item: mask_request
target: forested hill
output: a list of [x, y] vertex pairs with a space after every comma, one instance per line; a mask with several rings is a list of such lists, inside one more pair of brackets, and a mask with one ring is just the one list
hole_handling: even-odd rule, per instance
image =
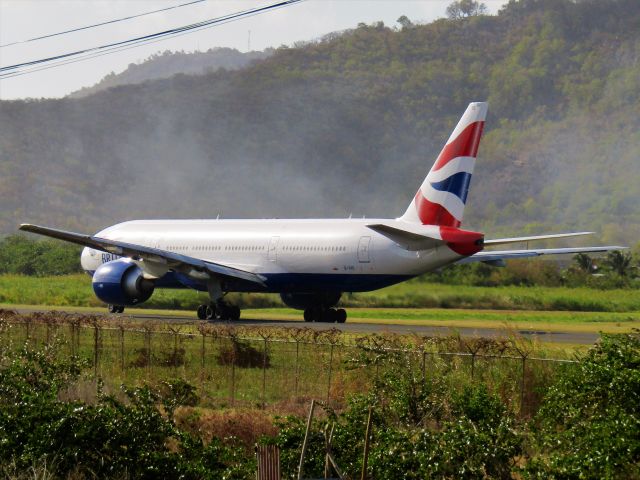
[[242, 69], [254, 61], [265, 59], [273, 53], [274, 49], [268, 49], [264, 51], [253, 51], [244, 53], [234, 49], [226, 48], [215, 48], [204, 52], [194, 52], [190, 53], [165, 51], [151, 56], [143, 62], [136, 64], [131, 64], [122, 72], [118, 74], [112, 73], [93, 86], [83, 88], [73, 93], [70, 97], [79, 98], [84, 97], [102, 90], [120, 85], [141, 83], [146, 81], [170, 77], [179, 73], [188, 74], [203, 74], [221, 69], [232, 70]]
[[364, 25], [298, 48], [280, 48], [270, 58], [237, 71], [219, 71], [197, 76], [181, 75], [136, 85], [119, 86], [78, 99], [1, 102], [0, 111], [0, 232], [13, 232], [19, 222], [35, 222], [87, 232], [120, 220], [143, 217], [229, 217], [396, 216], [403, 212], [468, 102], [487, 99], [490, 110], [463, 225], [495, 235], [571, 230], [596, 230], [601, 241], [636, 243], [640, 234], [640, 3], [636, 0], [528, 0], [511, 2], [497, 15], [404, 26]]

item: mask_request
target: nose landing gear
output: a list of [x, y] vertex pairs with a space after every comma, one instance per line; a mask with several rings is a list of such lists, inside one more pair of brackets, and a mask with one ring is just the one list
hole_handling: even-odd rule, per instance
[[120, 314], [124, 312], [125, 307], [120, 305], [115, 305], [109, 304], [107, 308], [109, 313], [116, 314]]

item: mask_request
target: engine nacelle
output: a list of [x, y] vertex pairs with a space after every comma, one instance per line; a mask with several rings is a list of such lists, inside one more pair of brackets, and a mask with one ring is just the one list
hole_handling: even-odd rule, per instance
[[132, 261], [128, 259], [119, 259], [100, 265], [96, 270], [93, 276], [93, 287], [95, 294], [99, 299], [108, 304], [121, 306], [130, 305], [134, 305], [144, 302], [150, 298], [154, 290], [154, 282], [144, 278], [141, 269]]
[[331, 308], [337, 304], [341, 297], [341, 292], [321, 292], [319, 293], [281, 293], [280, 295], [283, 302], [291, 308], [302, 310], [319, 307], [325, 309]]

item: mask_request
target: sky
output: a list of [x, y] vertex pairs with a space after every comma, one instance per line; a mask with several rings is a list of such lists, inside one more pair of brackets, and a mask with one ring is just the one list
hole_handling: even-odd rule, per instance
[[[84, 61], [12, 78], [0, 79], [0, 100], [28, 98], [59, 98], [86, 86], [92, 86], [110, 72], [119, 73], [132, 63], [138, 63], [155, 53], [165, 51], [204, 51], [216, 47], [230, 47], [242, 51], [257, 50], [316, 39], [328, 33], [355, 27], [360, 21], [368, 24], [382, 20], [387, 26], [394, 26], [401, 15], [405, 15], [413, 21], [426, 23], [446, 16], [446, 7], [452, 0], [306, 0], [297, 4], [215, 27]], [[0, 66], [5, 66], [141, 36], [272, 3], [277, 0], [208, 0], [201, 3], [57, 37], [0, 48]], [[186, 3], [189, 0], [0, 0], [0, 45]], [[489, 12], [495, 14], [507, 0], [483, 0]]]

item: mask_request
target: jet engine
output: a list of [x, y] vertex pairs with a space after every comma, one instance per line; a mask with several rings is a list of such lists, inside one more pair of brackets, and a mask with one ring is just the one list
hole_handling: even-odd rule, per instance
[[144, 278], [142, 270], [130, 259], [119, 259], [100, 265], [96, 270], [93, 276], [93, 288], [97, 297], [104, 302], [111, 305], [134, 305], [144, 302], [150, 298], [154, 290], [155, 285], [152, 281]]
[[338, 292], [322, 292], [320, 293], [281, 293], [281, 298], [284, 303], [291, 308], [302, 310], [306, 310], [312, 308], [328, 309], [336, 305], [340, 299], [342, 293]]

